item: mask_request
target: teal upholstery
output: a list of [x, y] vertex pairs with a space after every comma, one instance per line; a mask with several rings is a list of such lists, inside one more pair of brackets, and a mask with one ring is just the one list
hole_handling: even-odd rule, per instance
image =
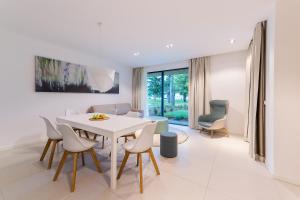
[[213, 100], [211, 101], [210, 102], [210, 114], [206, 115], [199, 116], [198, 121], [199, 125], [203, 127], [207, 128], [211, 127], [213, 123], [217, 120], [224, 118], [225, 115], [226, 117], [228, 110], [228, 106], [229, 104], [227, 100]]
[[157, 122], [156, 131], [155, 129], [155, 134], [160, 134], [164, 132], [168, 132], [169, 128], [168, 123], [168, 118], [159, 116], [150, 116], [145, 118], [148, 119], [154, 122], [155, 121]]

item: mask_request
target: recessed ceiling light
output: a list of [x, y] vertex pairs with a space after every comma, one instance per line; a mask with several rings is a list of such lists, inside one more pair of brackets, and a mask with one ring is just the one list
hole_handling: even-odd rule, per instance
[[102, 26], [102, 22], [98, 22], [97, 24], [100, 28]]
[[140, 52], [136, 52], [132, 54], [135, 56], [139, 56], [140, 54]]
[[231, 43], [229, 44], [234, 44], [236, 40], [233, 38], [231, 38], [229, 42]]
[[166, 48], [173, 48], [173, 44], [171, 43], [169, 44], [168, 45], [167, 43]]

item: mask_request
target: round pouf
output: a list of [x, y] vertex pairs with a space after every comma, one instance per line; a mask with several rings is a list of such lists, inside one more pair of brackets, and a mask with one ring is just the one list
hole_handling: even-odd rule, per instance
[[177, 156], [177, 134], [173, 132], [165, 132], [160, 134], [160, 152], [161, 156], [163, 156], [169, 158], [173, 158]]

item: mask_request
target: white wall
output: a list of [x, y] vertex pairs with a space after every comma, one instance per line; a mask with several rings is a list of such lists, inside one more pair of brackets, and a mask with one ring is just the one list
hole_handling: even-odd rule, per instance
[[238, 52], [213, 56], [211, 58], [211, 91], [212, 99], [225, 99], [229, 101], [228, 121], [227, 122], [228, 129], [231, 134], [238, 134], [243, 135], [244, 130], [245, 104], [245, 97], [246, 65], [247, 51], [242, 51]]
[[[123, 67], [97, 57], [92, 56], [69, 49], [53, 45], [42, 41], [36, 40], [2, 30], [0, 30], [0, 62], [1, 60], [0, 89], [1, 93], [0, 100], [0, 121], [1, 125], [0, 132], [0, 149], [7, 148], [16, 145], [38, 140], [45, 134], [44, 124], [37, 116], [42, 115], [49, 117], [54, 121], [56, 116], [63, 115], [66, 108], [76, 109], [84, 112], [90, 105], [121, 102], [131, 102], [131, 69]], [[92, 66], [112, 68], [120, 72], [120, 94], [116, 95], [109, 94], [82, 94], [60, 93], [36, 93], [34, 90], [34, 55], [44, 56], [80, 64]]]
[[[211, 56], [211, 89], [212, 99], [227, 99], [230, 103], [228, 121], [228, 128], [230, 133], [237, 134], [243, 134], [244, 121], [245, 99], [245, 79], [246, 75], [245, 72], [247, 51], [242, 51], [220, 55]], [[145, 73], [155, 71], [165, 70], [188, 67], [188, 61], [183, 61], [174, 63], [151, 66], [145, 67]]]
[[300, 11], [300, 1], [296, 0], [278, 0], [276, 8], [275, 47], [275, 83], [274, 98], [275, 102], [274, 107], [274, 157], [274, 171], [275, 177], [300, 185], [300, 130], [299, 125], [300, 115], [300, 108], [299, 104], [300, 100], [300, 61], [299, 57], [300, 37]]

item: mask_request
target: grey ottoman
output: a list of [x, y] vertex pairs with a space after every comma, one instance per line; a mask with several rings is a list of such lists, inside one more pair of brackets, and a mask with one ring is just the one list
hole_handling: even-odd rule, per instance
[[160, 152], [161, 156], [163, 156], [169, 158], [173, 158], [177, 156], [177, 134], [172, 132], [165, 132], [160, 134]]

